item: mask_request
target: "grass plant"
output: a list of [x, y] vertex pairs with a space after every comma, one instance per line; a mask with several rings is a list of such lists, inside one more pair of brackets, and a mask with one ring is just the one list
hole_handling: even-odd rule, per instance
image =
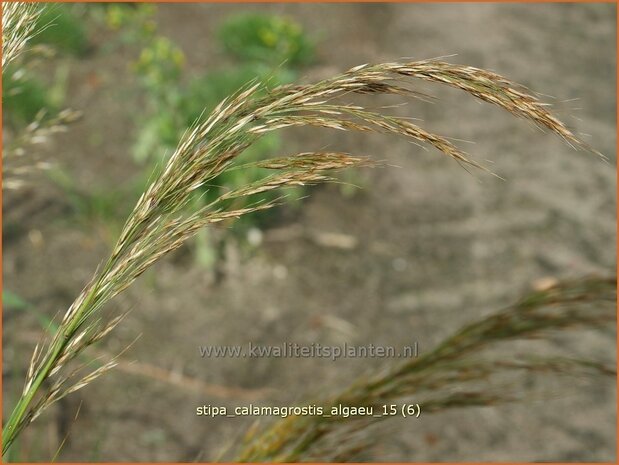
[[[404, 138], [416, 144], [432, 147], [466, 168], [477, 168], [492, 173], [443, 136], [431, 132], [405, 118], [389, 115], [382, 109], [377, 111], [352, 102], [355, 95], [361, 94], [424, 98], [408, 84], [413, 78], [457, 88], [481, 100], [495, 105], [558, 135], [575, 148], [597, 153], [583, 142], [549, 111], [549, 107], [524, 88], [493, 72], [434, 59], [358, 66], [338, 76], [309, 85], [286, 85], [271, 89], [259, 82], [251, 83], [219, 104], [210, 115], [203, 116], [185, 132], [176, 149], [139, 198], [110, 254], [57, 323], [57, 329], [52, 336], [35, 347], [21, 394], [3, 429], [3, 455], [23, 430], [53, 403], [87, 385], [118, 364], [115, 357], [92, 371], [88, 365], [75, 365], [79, 354], [108, 335], [122, 321], [123, 315], [108, 319], [101, 313], [104, 306], [133, 283], [144, 271], [206, 226], [231, 220], [246, 214], [271, 208], [280, 203], [285, 188], [333, 181], [330, 173], [352, 167], [372, 164], [369, 158], [336, 151], [305, 152], [251, 163], [235, 163], [249, 147], [265, 135], [289, 127], [317, 127], [343, 131], [384, 133]], [[494, 339], [514, 337], [548, 326], [561, 327], [591, 320], [586, 311], [568, 312], [550, 316], [525, 307], [469, 327], [412, 366], [406, 365], [368, 383], [354, 386], [337, 398], [351, 402], [368, 402], [409, 393], [410, 378], [429, 387], [448, 374], [439, 370], [428, 377], [430, 367], [455, 362], [457, 366], [448, 376], [482, 378], [491, 370], [507, 368], [499, 363], [467, 366], [461, 356]], [[250, 447], [240, 458], [296, 459], [306, 452], [307, 445], [330, 430], [329, 425], [303, 421], [285, 426], [293, 431], [284, 438], [285, 453], [269, 439], [261, 440], [258, 452]], [[252, 169], [257, 167], [267, 170], [268, 174], [243, 186], [225, 190], [215, 199], [197, 208], [191, 200], [196, 190], [206, 188], [213, 179], [230, 169]], [[449, 405], [480, 405], [492, 401], [481, 394], [436, 399], [433, 404], [437, 410]], [[24, 35], [14, 31], [16, 44], [7, 49], [15, 55]], [[536, 370], [543, 366], [528, 361], [522, 368]], [[274, 200], [264, 200], [260, 194], [279, 192]], [[251, 199], [241, 208], [236, 207], [238, 199]]]
[[[579, 329], [598, 329], [615, 322], [616, 278], [591, 277], [561, 282], [547, 289], [534, 292], [507, 308], [464, 326], [420, 357], [386, 367], [381, 372], [364, 376], [330, 399], [320, 399], [312, 404], [321, 405], [325, 413], [335, 406], [373, 407], [375, 412], [382, 412], [382, 406], [414, 402], [420, 404], [423, 415], [455, 408], [498, 405], [530, 399], [525, 375], [532, 372], [541, 375], [598, 375], [616, 377], [615, 367], [591, 360], [556, 356], [537, 357], [535, 340], [548, 340], [555, 332]], [[401, 416], [365, 417], [318, 416], [291, 416], [276, 422], [261, 432], [257, 426], [250, 430], [236, 460], [243, 462], [347, 461], [356, 459], [373, 444], [370, 437], [363, 433], [375, 424]], [[527, 340], [531, 343], [526, 350], [512, 351], [507, 359], [499, 349], [513, 340]]]

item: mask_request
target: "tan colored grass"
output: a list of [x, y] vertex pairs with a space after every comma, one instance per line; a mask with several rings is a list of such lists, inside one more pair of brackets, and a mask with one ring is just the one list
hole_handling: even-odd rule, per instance
[[257, 164], [274, 170], [272, 174], [250, 185], [225, 193], [209, 204], [192, 211], [190, 205], [198, 189], [226, 170], [231, 169], [244, 150], [266, 133], [294, 126], [316, 126], [337, 130], [386, 133], [433, 147], [461, 164], [486, 169], [444, 137], [430, 132], [406, 119], [367, 109], [349, 101], [357, 94], [388, 94], [418, 97], [417, 93], [401, 84], [404, 79], [417, 78], [455, 87], [548, 129], [578, 148], [589, 149], [535, 97], [499, 75], [486, 71], [436, 60], [358, 66], [339, 76], [310, 85], [281, 87], [268, 91], [258, 82], [225, 100], [207, 117], [200, 120], [183, 135], [177, 148], [159, 174], [141, 196], [125, 224], [113, 250], [62, 317], [58, 331], [52, 338], [35, 349], [22, 394], [4, 429], [3, 454], [18, 434], [52, 403], [91, 382], [117, 364], [116, 359], [89, 373], [87, 366], [73, 370], [68, 367], [78, 354], [104, 337], [120, 322], [119, 318], [106, 322], [101, 320], [100, 310], [160, 258], [181, 245], [203, 227], [252, 212], [272, 208], [278, 202], [255, 202], [242, 209], [234, 208], [234, 199], [295, 186], [330, 181], [329, 172], [370, 163], [365, 158], [337, 152], [307, 152]]
[[35, 32], [36, 23], [41, 11], [40, 6], [35, 3], [17, 2], [2, 2], [2, 65], [3, 69], [17, 58], [25, 49], [29, 40]]
[[[532, 372], [541, 375], [601, 375], [615, 378], [615, 368], [592, 360], [549, 355], [537, 357], [537, 346], [531, 343], [526, 351], [514, 353], [510, 359], [497, 357], [496, 349], [512, 340], [530, 340], [540, 336], [548, 337], [554, 332], [572, 329], [595, 328], [612, 324], [615, 320], [616, 278], [591, 277], [581, 280], [561, 282], [549, 289], [532, 293], [510, 307], [465, 326], [420, 357], [386, 367], [376, 374], [364, 376], [331, 398], [309, 402], [323, 407], [326, 413], [334, 405], [374, 407], [376, 413], [382, 412], [382, 405], [409, 403], [419, 403], [423, 415], [454, 408], [494, 405], [526, 400], [529, 390], [522, 375]], [[344, 418], [317, 416], [292, 416], [276, 422], [262, 431], [256, 425], [247, 434], [246, 443], [237, 456], [236, 461], [247, 462], [347, 461], [358, 459], [358, 454], [372, 445], [371, 436], [360, 434], [378, 423], [401, 416], [363, 417]]]

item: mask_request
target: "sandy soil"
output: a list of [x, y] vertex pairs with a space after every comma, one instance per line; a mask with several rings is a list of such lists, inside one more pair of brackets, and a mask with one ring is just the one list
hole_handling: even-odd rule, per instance
[[[608, 272], [615, 268], [615, 104], [615, 6], [606, 4], [500, 5], [229, 5], [161, 5], [158, 17], [161, 31], [186, 51], [189, 70], [204, 70], [223, 59], [210, 38], [213, 30], [227, 14], [252, 8], [291, 15], [320, 38], [319, 60], [306, 70], [303, 80], [316, 80], [361, 63], [412, 57], [420, 59], [455, 54], [450, 60], [494, 70], [556, 99], [556, 108], [578, 132], [589, 134], [591, 143], [611, 159], [610, 165], [572, 150], [559, 140], [459, 92], [431, 86], [438, 103], [414, 102], [396, 112], [424, 119], [426, 127], [451, 137], [478, 142], [467, 149], [479, 160], [491, 159], [505, 182], [479, 173], [470, 174], [437, 153], [386, 137], [357, 138], [325, 132], [288, 132], [285, 152], [330, 146], [387, 160], [396, 167], [363, 172], [364, 189], [348, 199], [334, 185], [315, 189], [300, 214], [265, 232], [263, 246], [246, 258], [232, 246], [228, 251], [223, 282], [215, 284], [209, 271], [195, 265], [186, 249], [159, 264], [112, 305], [111, 311], [133, 309], [114, 337], [102, 344], [103, 351], [116, 354], [141, 334], [124, 357], [139, 362], [107, 375], [47, 412], [24, 437], [31, 461], [49, 456], [72, 423], [72, 432], [61, 453], [61, 461], [177, 461], [212, 460], [227, 452], [250, 422], [195, 417], [196, 404], [236, 405], [243, 403], [285, 404], [333, 391], [385, 361], [326, 360], [201, 360], [197, 345], [294, 342], [404, 344], [416, 338], [423, 351], [463, 324], [513, 301], [539, 279]], [[559, 385], [531, 379], [531, 384], [550, 394], [551, 399], [534, 397], [522, 404], [451, 411], [383, 426], [378, 445], [359, 459], [389, 461], [615, 461], [615, 384], [605, 379]], [[44, 180], [31, 188], [4, 197], [4, 285], [50, 316], [68, 306], [110, 248], [111, 235], [106, 229], [76, 224], [63, 193]], [[49, 153], [85, 190], [126, 185], [139, 170], [128, 155], [139, 99], [126, 67], [134, 52], [128, 48], [110, 56], [97, 50], [71, 67], [69, 105], [85, 112], [84, 119], [56, 140]], [[4, 400], [11, 404], [22, 378], [39, 327], [29, 314], [4, 312]], [[615, 346], [612, 335], [582, 334], [553, 342], [568, 354], [585, 353], [614, 363]], [[357, 246], [349, 250], [328, 247], [310, 238], [327, 232], [353, 236]], [[140, 370], [162, 377], [152, 367], [172, 373], [178, 386], [136, 372]], [[210, 391], [192, 392], [182, 376], [199, 379]], [[93, 37], [96, 47], [108, 39], [105, 35]], [[81, 404], [78, 420], [71, 419]]]

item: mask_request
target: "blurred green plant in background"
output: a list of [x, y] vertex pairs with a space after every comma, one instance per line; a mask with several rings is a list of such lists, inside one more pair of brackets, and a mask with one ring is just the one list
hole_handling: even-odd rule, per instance
[[314, 44], [307, 36], [300, 25], [289, 18], [273, 15], [246, 13], [230, 17], [222, 26], [218, 32], [218, 39], [226, 51], [239, 60], [254, 61], [276, 66], [283, 63], [291, 67], [310, 63], [314, 58]]
[[[139, 163], [156, 170], [173, 151], [184, 130], [192, 125], [204, 112], [208, 113], [226, 97], [232, 95], [252, 81], [267, 82], [267, 89], [292, 82], [297, 78], [301, 66], [311, 63], [314, 58], [314, 45], [300, 25], [291, 19], [276, 15], [246, 14], [232, 15], [212, 36], [234, 65], [214, 68], [203, 74], [187, 75], [185, 56], [181, 48], [168, 38], [159, 34], [155, 23], [156, 6], [151, 4], [132, 5], [115, 4], [107, 6], [105, 20], [108, 27], [120, 32], [120, 41], [142, 48], [131, 67], [141, 86], [145, 101], [145, 115], [141, 121], [132, 150], [134, 159]], [[254, 167], [241, 170], [228, 170], [196, 193], [196, 204], [207, 204], [221, 195], [224, 189], [234, 189], [261, 179], [267, 170]], [[243, 152], [243, 163], [260, 160], [277, 153], [281, 146], [281, 137], [277, 134], [269, 134]], [[245, 216], [235, 224], [234, 235], [238, 240], [247, 236], [252, 229], [263, 227], [273, 218], [265, 213]], [[221, 244], [213, 244], [204, 233], [197, 237], [196, 255], [199, 262], [209, 266], [218, 258], [214, 248], [221, 251]], [[302, 188], [289, 192], [286, 203], [293, 206], [302, 193]], [[264, 193], [263, 200], [273, 200], [274, 193]], [[244, 200], [236, 207], [244, 208]]]
[[41, 13], [37, 21], [35, 28], [37, 32], [32, 38], [30, 42], [32, 45], [43, 44], [52, 46], [60, 52], [67, 53], [77, 56], [85, 54], [88, 50], [89, 44], [86, 32], [83, 23], [75, 12], [72, 5], [59, 3], [43, 4]]
[[33, 121], [42, 110], [53, 112], [57, 110], [56, 106], [52, 103], [47, 91], [42, 82], [24, 69], [13, 65], [8, 65], [2, 76], [3, 96], [2, 101], [4, 113], [6, 114], [5, 123], [16, 129], [23, 127]]

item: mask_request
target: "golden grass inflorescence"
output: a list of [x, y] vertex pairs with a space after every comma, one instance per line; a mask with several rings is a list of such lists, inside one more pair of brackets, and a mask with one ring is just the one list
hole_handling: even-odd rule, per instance
[[128, 287], [148, 268], [167, 253], [179, 247], [200, 229], [208, 225], [275, 206], [279, 201], [256, 201], [241, 209], [234, 207], [234, 199], [253, 196], [268, 191], [279, 191], [287, 187], [333, 181], [330, 172], [371, 163], [369, 159], [340, 152], [309, 152], [253, 163], [274, 173], [250, 185], [226, 192], [210, 203], [192, 211], [191, 199], [214, 178], [226, 170], [246, 168], [251, 165], [234, 165], [245, 149], [267, 133], [285, 128], [312, 126], [345, 131], [375, 132], [400, 136], [415, 143], [429, 145], [460, 163], [489, 171], [444, 137], [428, 131], [406, 119], [370, 109], [347, 101], [356, 94], [383, 94], [417, 98], [422, 96], [406, 86], [405, 81], [415, 78], [454, 87], [502, 108], [560, 136], [574, 147], [594, 152], [549, 111], [548, 107], [525, 89], [497, 74], [476, 68], [449, 63], [437, 59], [409, 62], [358, 66], [336, 77], [307, 85], [288, 85], [269, 90], [261, 83], [253, 83], [220, 103], [209, 116], [202, 118], [186, 131], [173, 154], [142, 195], [127, 220], [111, 253], [63, 316], [58, 329], [51, 339], [38, 345], [33, 354], [22, 394], [4, 429], [3, 454], [23, 429], [55, 401], [86, 385], [115, 365], [115, 359], [84, 376], [81, 369], [69, 370], [68, 365], [85, 349], [109, 334], [122, 318], [118, 317], [106, 322], [99, 313], [103, 306]]
[[[4, 133], [2, 150], [3, 170], [2, 188], [12, 190], [18, 189], [24, 186], [26, 178], [40, 170], [50, 168], [50, 163], [37, 157], [30, 148], [34, 145], [45, 143], [54, 134], [66, 131], [68, 125], [81, 117], [80, 113], [69, 109], [65, 109], [54, 115], [49, 116], [45, 110], [39, 111], [35, 118], [23, 129], [14, 134], [8, 132]], [[29, 40], [40, 31], [38, 20], [42, 12], [41, 6], [35, 3], [15, 2], [2, 2], [2, 67], [3, 79], [14, 79], [22, 73]], [[10, 66], [19, 69], [8, 77], [6, 71]]]
[[2, 67], [4, 68], [18, 57], [25, 49], [29, 40], [33, 35], [37, 26], [37, 19], [41, 13], [40, 7], [34, 3], [18, 2], [2, 2]]

